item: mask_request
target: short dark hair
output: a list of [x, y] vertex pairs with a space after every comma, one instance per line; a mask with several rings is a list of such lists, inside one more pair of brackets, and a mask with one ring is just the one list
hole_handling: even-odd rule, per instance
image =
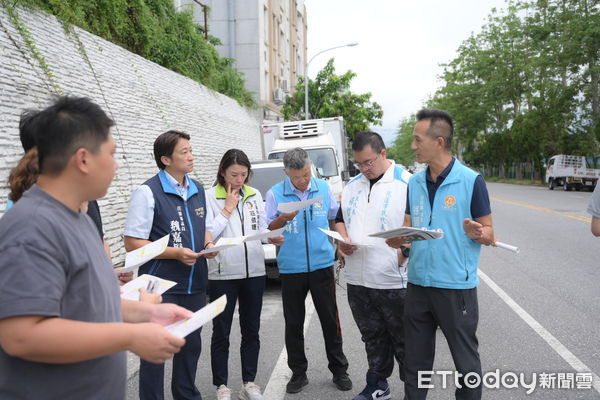
[[26, 124], [28, 129], [32, 130], [38, 152], [39, 165], [41, 174], [57, 175], [63, 171], [72, 155], [80, 148], [85, 148], [93, 153], [97, 153], [102, 143], [108, 140], [110, 128], [114, 123], [100, 107], [87, 98], [81, 97], [62, 96], [57, 98], [53, 104], [41, 111]]
[[225, 187], [226, 183], [224, 177], [225, 172], [230, 166], [235, 165], [240, 165], [248, 168], [248, 174], [244, 183], [247, 183], [249, 179], [251, 170], [251, 165], [249, 160], [246, 154], [242, 150], [236, 149], [231, 149], [226, 151], [221, 160], [219, 166], [217, 174], [217, 181], [219, 185]]
[[190, 140], [190, 135], [184, 132], [175, 130], [170, 130], [163, 133], [157, 137], [154, 143], [154, 155], [156, 163], [159, 169], [164, 170], [166, 167], [162, 161], [161, 162], [161, 157], [164, 156], [171, 157], [179, 140], [182, 139]]
[[375, 153], [379, 153], [386, 148], [384, 142], [382, 138], [378, 133], [370, 131], [362, 131], [357, 133], [353, 141], [352, 146], [352, 151], [362, 151], [366, 146], [370, 146]]
[[19, 135], [22, 146], [25, 153], [26, 153], [34, 147], [36, 146], [35, 134], [32, 128], [32, 123], [34, 119], [41, 111], [33, 109], [29, 109], [22, 112], [19, 123]]
[[430, 120], [430, 125], [427, 134], [434, 138], [441, 137], [445, 139], [445, 148], [450, 149], [453, 136], [454, 126], [453, 120], [451, 116], [447, 111], [436, 109], [422, 109], [416, 114], [417, 121]]

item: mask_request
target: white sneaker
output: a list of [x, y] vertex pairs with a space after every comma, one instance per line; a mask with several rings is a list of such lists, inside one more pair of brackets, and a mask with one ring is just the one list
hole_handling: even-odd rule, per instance
[[261, 393], [260, 387], [253, 382], [248, 382], [245, 384], [243, 384], [239, 394], [239, 400], [262, 400], [264, 399]]
[[224, 385], [220, 385], [217, 389], [217, 399], [220, 400], [231, 400], [231, 390], [227, 387]]

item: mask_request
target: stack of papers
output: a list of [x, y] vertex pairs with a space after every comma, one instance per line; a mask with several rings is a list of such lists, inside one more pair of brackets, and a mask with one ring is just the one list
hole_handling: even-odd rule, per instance
[[176, 282], [159, 278], [148, 274], [144, 274], [127, 283], [121, 287], [121, 298], [124, 299], [139, 301], [140, 294], [139, 289], [143, 288], [147, 289], [152, 283], [154, 287], [153, 293], [162, 294], [177, 284]]
[[408, 241], [428, 240], [433, 239], [439, 239], [444, 236], [444, 232], [441, 230], [429, 230], [422, 228], [404, 227], [393, 229], [391, 230], [383, 231], [371, 234], [368, 236], [381, 238], [386, 239], [398, 237], [406, 237]]
[[195, 331], [221, 313], [222, 313], [227, 303], [226, 295], [222, 295], [221, 297], [197, 311], [194, 314], [191, 318], [185, 319], [164, 327], [174, 335], [183, 338]]

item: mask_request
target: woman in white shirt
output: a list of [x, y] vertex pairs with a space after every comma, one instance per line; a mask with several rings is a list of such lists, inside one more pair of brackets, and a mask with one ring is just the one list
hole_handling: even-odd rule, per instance
[[[255, 383], [260, 345], [259, 335], [262, 300], [266, 278], [263, 249], [260, 241], [248, 241], [240, 245], [221, 250], [218, 256], [208, 261], [209, 296], [211, 302], [225, 294], [227, 298], [227, 305], [224, 312], [213, 320], [213, 331], [211, 343], [211, 361], [213, 376], [213, 383], [217, 388], [217, 399], [222, 400], [231, 400], [231, 391], [227, 386], [229, 346], [229, 338], [235, 306], [239, 298], [239, 313], [241, 332], [242, 387], [239, 394], [239, 399], [254, 400], [263, 400], [260, 389]], [[242, 150], [230, 149], [222, 156], [217, 175], [217, 185], [207, 190], [207, 200], [210, 204], [209, 210], [214, 213], [212, 236], [216, 242], [220, 237], [238, 237], [267, 232], [267, 227], [262, 196], [258, 190], [247, 185], [251, 170], [251, 166], [247, 156]], [[283, 236], [268, 240], [275, 244], [281, 244]]]

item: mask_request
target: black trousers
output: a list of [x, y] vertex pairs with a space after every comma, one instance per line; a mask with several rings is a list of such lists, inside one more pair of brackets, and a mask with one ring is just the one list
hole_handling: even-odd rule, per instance
[[211, 303], [225, 293], [227, 297], [227, 304], [225, 310], [213, 320], [213, 329], [211, 343], [211, 362], [213, 377], [213, 385], [218, 386], [228, 384], [228, 362], [230, 341], [229, 340], [235, 307], [239, 299], [239, 319], [241, 335], [241, 341], [240, 350], [243, 382], [254, 382], [256, 377], [258, 360], [260, 348], [259, 330], [263, 296], [266, 280], [265, 276], [244, 279], [222, 280], [209, 280], [209, 296]]
[[[440, 327], [446, 339], [455, 365], [456, 371], [464, 375], [470, 372], [478, 373], [481, 378], [481, 364], [478, 351], [478, 340], [476, 334], [478, 322], [478, 310], [477, 289], [447, 289], [419, 286], [408, 283], [405, 307], [405, 335], [406, 339], [405, 368], [406, 372], [405, 391], [406, 399], [411, 400], [425, 399], [427, 395], [427, 388], [418, 388], [418, 371], [432, 371], [434, 362], [436, 338], [436, 328]], [[467, 387], [461, 379], [461, 388], [457, 388], [455, 395], [456, 399], [481, 399], [482, 391], [480, 386], [472, 389]]]
[[323, 333], [329, 370], [334, 374], [346, 373], [348, 366], [348, 362], [343, 352], [342, 345], [342, 335], [337, 306], [333, 266], [306, 273], [288, 274], [281, 274], [283, 307], [285, 323], [285, 341], [288, 357], [288, 365], [294, 374], [305, 373], [308, 367], [308, 363], [305, 353], [303, 328], [305, 316], [305, 300], [309, 290], [320, 321]]
[[377, 374], [380, 378], [385, 379], [391, 375], [394, 367], [394, 358], [398, 361], [400, 378], [404, 381], [404, 328], [403, 324], [404, 312], [404, 302], [406, 289], [375, 289], [357, 285], [348, 284], [348, 301], [355, 321], [359, 330], [366, 349], [369, 371]]
[[[186, 343], [173, 358], [173, 367], [171, 385], [173, 400], [202, 400], [201, 395], [195, 384], [196, 371], [201, 351], [200, 329], [185, 337]], [[139, 392], [141, 400], [164, 400], [164, 364], [156, 364], [141, 360], [139, 374]], [[206, 296], [205, 291], [197, 294], [185, 295], [162, 294], [163, 303], [174, 303], [194, 312], [206, 305]]]

